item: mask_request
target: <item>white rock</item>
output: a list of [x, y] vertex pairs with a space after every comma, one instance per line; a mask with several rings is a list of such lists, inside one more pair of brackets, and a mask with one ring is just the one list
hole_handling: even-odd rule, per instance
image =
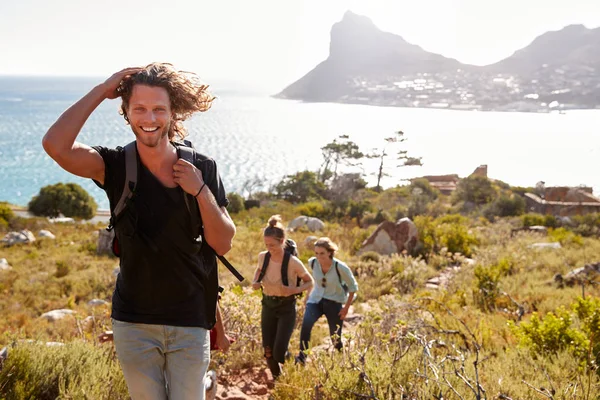
[[541, 249], [559, 249], [561, 248], [561, 244], [558, 242], [554, 242], [550, 243], [535, 243], [529, 246], [528, 247], [528, 248]]
[[38, 233], [38, 237], [43, 238], [54, 239], [56, 238], [54, 234], [47, 230], [40, 230]]
[[5, 270], [3, 271], [11, 270], [12, 268], [8, 263], [8, 262], [5, 258], [1, 258], [3, 259], [0, 259], [0, 270]]
[[53, 310], [48, 312], [41, 315], [40, 318], [44, 318], [50, 322], [54, 322], [58, 320], [62, 319], [67, 316], [75, 314], [75, 311], [68, 309], [56, 309], [58, 310]]
[[323, 230], [325, 225], [324, 222], [317, 218], [304, 216], [299, 216], [291, 221], [288, 225], [288, 229], [292, 231], [300, 228], [306, 226], [309, 230], [313, 232]]
[[21, 243], [28, 244], [33, 242], [36, 240], [35, 237], [31, 231], [25, 229], [18, 232], [10, 232], [1, 240], [6, 246], [11, 246], [17, 243]]
[[317, 241], [318, 237], [316, 236], [308, 236], [304, 241], [304, 245], [308, 247], [311, 246], [313, 246], [316, 241]]
[[88, 305], [93, 307], [100, 306], [107, 304], [108, 303], [104, 300], [100, 299], [92, 299], [87, 303]]
[[51, 223], [71, 223], [75, 222], [73, 218], [67, 217], [58, 217], [54, 218], [48, 218], [48, 221]]

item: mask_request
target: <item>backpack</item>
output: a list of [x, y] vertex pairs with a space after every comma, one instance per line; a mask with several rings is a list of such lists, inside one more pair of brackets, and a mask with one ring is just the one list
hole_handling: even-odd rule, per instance
[[[110, 232], [123, 216], [126, 209], [135, 194], [138, 177], [138, 167], [136, 142], [132, 141], [124, 147], [125, 157], [126, 174], [124, 186], [121, 196], [113, 211], [111, 209], [111, 216], [107, 230]], [[194, 240], [202, 243], [203, 230], [201, 217], [199, 208], [195, 199], [192, 195], [184, 192], [184, 197], [185, 203], [193, 221], [195, 231], [198, 235]], [[195, 161], [199, 157], [190, 141], [184, 139], [183, 143], [177, 143], [176, 149], [179, 157], [195, 165]], [[224, 256], [218, 255], [208, 246], [208, 242], [201, 245], [206, 245], [212, 252], [230, 271], [240, 282], [245, 279]], [[117, 237], [115, 234], [112, 244], [112, 249], [113, 253], [116, 257], [120, 257], [120, 249]]]
[[[349, 290], [347, 284], [343, 281], [342, 280], [341, 275], [338, 268], [338, 261], [336, 260], [334, 261], [334, 265], [339, 281], [341, 286], [345, 293], [347, 294]], [[310, 264], [311, 266], [311, 270], [314, 270], [314, 266], [316, 259], [317, 258], [313, 258]]]
[[[296, 256], [298, 255], [296, 243], [291, 239], [286, 239], [284, 250], [284, 256], [282, 262], [281, 275], [282, 273], [282, 281], [283, 285], [287, 286], [289, 285], [288, 278], [288, 267], [291, 256]], [[271, 253], [267, 252], [264, 257], [263, 266], [262, 264], [261, 270], [258, 277], [257, 282], [261, 282], [264, 277], [271, 258]], [[297, 278], [296, 286], [300, 286], [302, 280], [301, 278]]]

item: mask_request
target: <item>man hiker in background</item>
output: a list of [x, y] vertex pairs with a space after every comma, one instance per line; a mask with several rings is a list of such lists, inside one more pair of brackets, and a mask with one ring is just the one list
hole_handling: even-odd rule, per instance
[[[213, 99], [194, 74], [178, 71], [168, 64], [155, 63], [142, 68], [128, 68], [116, 73], [103, 83], [98, 85], [61, 115], [43, 138], [44, 149], [62, 168], [73, 174], [91, 179], [107, 193], [111, 208], [111, 222], [119, 245], [120, 269], [112, 299], [112, 321], [115, 347], [132, 399], [205, 399], [203, 379], [210, 360], [209, 329], [216, 325], [218, 347], [224, 348], [228, 345], [217, 304], [218, 276], [216, 256], [229, 252], [236, 229], [226, 209], [228, 201], [214, 160], [194, 152], [193, 163], [182, 159], [183, 145], [174, 140], [184, 138], [187, 133], [181, 122], [196, 112], [208, 111]], [[111, 149], [101, 146], [91, 147], [75, 141], [86, 120], [103, 100], [122, 98], [121, 112], [135, 134], [135, 142], [127, 146]], [[127, 153], [137, 164], [137, 177], [126, 176], [131, 160], [126, 158]], [[128, 196], [124, 203], [121, 198], [125, 192]]]

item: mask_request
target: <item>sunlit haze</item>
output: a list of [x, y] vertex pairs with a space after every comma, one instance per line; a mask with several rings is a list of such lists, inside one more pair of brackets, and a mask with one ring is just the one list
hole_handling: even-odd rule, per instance
[[275, 92], [303, 75], [328, 56], [331, 25], [341, 19], [346, 9], [368, 17], [381, 29], [397, 34], [429, 51], [440, 53], [466, 63], [486, 64], [498, 61], [530, 43], [535, 37], [549, 30], [556, 30], [570, 24], [583, 24], [590, 28], [600, 26], [600, 2], [587, 0], [532, 0], [522, 1], [440, 0], [400, 1], [305, 0], [301, 1], [248, 0], [200, 1], [184, 0], [131, 2], [116, 0], [93, 2], [70, 0], [21, 0], [17, 2], [1, 1], [0, 9], [0, 75], [71, 75], [104, 76], [127, 66], [140, 65], [155, 61], [168, 61], [183, 69], [195, 71], [207, 80], [225, 81]]

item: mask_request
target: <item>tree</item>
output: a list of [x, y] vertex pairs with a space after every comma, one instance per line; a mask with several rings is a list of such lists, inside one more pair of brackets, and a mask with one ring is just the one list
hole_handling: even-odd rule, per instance
[[316, 173], [309, 171], [303, 171], [295, 174], [286, 176], [282, 181], [275, 186], [275, 191], [278, 197], [293, 203], [298, 203], [305, 202], [312, 199], [322, 199], [326, 189], [324, 184], [317, 179]]
[[247, 199], [252, 199], [253, 197], [253, 192], [257, 189], [265, 186], [266, 178], [262, 178], [257, 175], [256, 175], [252, 178], [250, 178], [246, 180], [242, 186], [242, 193], [247, 191], [248, 195]]
[[337, 175], [338, 166], [340, 165], [352, 166], [356, 166], [360, 165], [360, 160], [365, 156], [359, 149], [358, 145], [350, 140], [348, 135], [341, 135], [336, 139], [321, 148], [323, 158], [323, 162], [319, 171], [318, 180], [321, 182], [325, 182], [331, 177], [335, 178]]
[[397, 131], [395, 135], [384, 139], [385, 143], [381, 149], [374, 149], [373, 152], [366, 156], [369, 158], [379, 158], [380, 160], [377, 176], [376, 190], [381, 192], [381, 179], [385, 176], [390, 176], [384, 170], [384, 161], [390, 154], [387, 152], [394, 148], [399, 149], [396, 154], [396, 160], [401, 161], [401, 164], [397, 165], [397, 167], [412, 166], [422, 166], [422, 157], [412, 157], [408, 156], [408, 151], [400, 149], [401, 144], [407, 140], [404, 136], [404, 131]]
[[85, 219], [91, 219], [95, 214], [97, 209], [97, 205], [95, 201], [80, 185], [73, 183], [58, 183], [54, 185], [49, 185], [41, 188], [39, 194], [32, 199], [28, 205], [29, 211], [36, 215], [41, 216], [56, 217], [62, 214], [67, 217], [73, 217]]
[[476, 205], [483, 205], [489, 203], [494, 200], [497, 195], [496, 190], [491, 182], [487, 177], [472, 175], [459, 181], [454, 195], [456, 200], [473, 203]]

